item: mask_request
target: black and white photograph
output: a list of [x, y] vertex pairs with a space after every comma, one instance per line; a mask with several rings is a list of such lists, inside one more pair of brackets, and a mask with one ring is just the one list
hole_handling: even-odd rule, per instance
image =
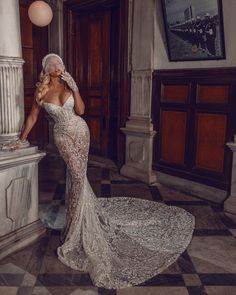
[[162, 0], [162, 5], [165, 28], [168, 54], [170, 61], [206, 60], [225, 59], [224, 34], [223, 23], [222, 0]]

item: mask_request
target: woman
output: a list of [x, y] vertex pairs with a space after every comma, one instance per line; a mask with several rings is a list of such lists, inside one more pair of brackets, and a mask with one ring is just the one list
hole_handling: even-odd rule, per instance
[[174, 206], [168, 206], [162, 203], [140, 199], [124, 197], [102, 198], [96, 198], [87, 178], [87, 165], [90, 136], [89, 129], [86, 123], [80, 116], [84, 111], [84, 104], [74, 80], [65, 70], [63, 62], [59, 56], [54, 54], [48, 54], [42, 61], [43, 68], [37, 88], [32, 109], [19, 140], [16, 144], [11, 145], [11, 148], [18, 148], [26, 138], [36, 121], [41, 108], [45, 109], [55, 122], [54, 129], [54, 140], [62, 157], [66, 162], [69, 174], [68, 185], [69, 195], [66, 214], [66, 225], [62, 234], [62, 243], [57, 249], [58, 259], [71, 268], [89, 273], [94, 284], [99, 287], [119, 289], [141, 283], [161, 272], [176, 260], [187, 247], [191, 240], [195, 221], [194, 216], [185, 210]]

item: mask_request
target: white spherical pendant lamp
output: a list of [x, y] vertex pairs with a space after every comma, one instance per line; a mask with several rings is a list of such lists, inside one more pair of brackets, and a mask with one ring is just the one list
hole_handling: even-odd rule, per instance
[[28, 13], [31, 22], [37, 26], [42, 27], [46, 26], [51, 22], [53, 15], [51, 7], [45, 2], [43, 1], [35, 1], [29, 6]]

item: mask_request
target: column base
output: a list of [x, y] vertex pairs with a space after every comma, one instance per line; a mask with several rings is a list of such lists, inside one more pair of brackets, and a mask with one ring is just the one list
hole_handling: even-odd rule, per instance
[[1, 259], [25, 247], [34, 242], [35, 242], [43, 236], [44, 236], [46, 232], [46, 228], [43, 225], [39, 219], [34, 222], [14, 231], [0, 238], [0, 259]]
[[22, 147], [13, 151], [6, 151], [8, 150], [2, 151], [0, 149], [0, 170], [1, 170], [6, 167], [2, 166], [6, 163], [8, 169], [9, 168], [13, 166], [17, 166], [18, 162], [21, 163], [27, 162], [38, 158], [38, 161], [42, 159], [46, 154], [44, 152], [40, 151], [39, 151], [37, 146], [29, 146], [26, 142], [26, 146], [22, 146]]
[[157, 176], [158, 182], [159, 183], [164, 186], [169, 187], [175, 190], [181, 191], [187, 194], [190, 194], [197, 197], [217, 203], [222, 204], [225, 200], [227, 197], [227, 191], [207, 185], [183, 178], [182, 178], [172, 175], [158, 171], [154, 171]]
[[[124, 132], [126, 136], [126, 160], [125, 165], [121, 168], [120, 173], [125, 176], [133, 178], [144, 182], [149, 184], [153, 183], [157, 181], [156, 175], [153, 173], [152, 166], [152, 160], [153, 138], [157, 132], [152, 129], [152, 125], [149, 119], [147, 120], [142, 118], [139, 120], [134, 120], [127, 123], [128, 127], [124, 128], [119, 128]], [[142, 127], [146, 120], [147, 126]]]
[[151, 170], [148, 174], [146, 170], [142, 170], [135, 167], [129, 166], [130, 165], [125, 165], [121, 168], [120, 172], [122, 175], [139, 180], [149, 184], [152, 184], [157, 182], [157, 177]]
[[232, 195], [231, 195], [225, 200], [224, 205], [224, 211], [225, 213], [229, 213], [235, 215], [236, 218], [236, 196]]
[[[16, 141], [19, 139], [19, 135], [21, 134], [6, 134], [8, 135], [1, 134], [0, 137], [0, 146], [3, 145]], [[20, 149], [22, 148], [26, 148], [26, 147], [30, 146], [30, 144], [28, 140], [26, 140], [21, 144]]]

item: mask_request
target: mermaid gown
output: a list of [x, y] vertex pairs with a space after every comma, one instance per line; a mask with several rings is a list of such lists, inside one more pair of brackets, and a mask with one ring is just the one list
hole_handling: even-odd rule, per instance
[[44, 102], [43, 106], [46, 111], [54, 120], [54, 141], [62, 157], [66, 163], [68, 172], [67, 185], [68, 197], [66, 208], [66, 224], [62, 232], [63, 242], [57, 249], [58, 258], [64, 264], [73, 269], [88, 273], [96, 286], [111, 289], [117, 289], [139, 284], [147, 280], [161, 272], [174, 262], [187, 247], [192, 238], [195, 221], [194, 216], [182, 208], [148, 200], [127, 197], [97, 198], [94, 193], [87, 178], [87, 166], [90, 137], [89, 129], [84, 119], [74, 112], [74, 100], [72, 94], [62, 106]]

